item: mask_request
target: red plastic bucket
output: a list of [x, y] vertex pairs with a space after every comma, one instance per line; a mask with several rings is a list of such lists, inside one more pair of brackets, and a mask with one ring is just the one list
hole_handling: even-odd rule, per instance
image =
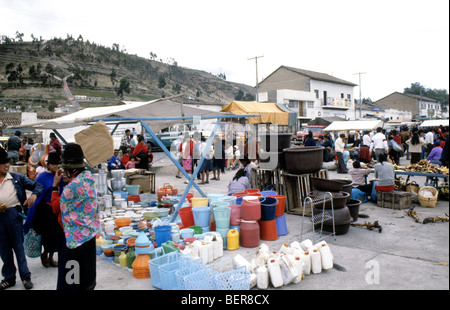
[[276, 222], [275, 218], [274, 220], [266, 221], [257, 221], [259, 222], [260, 230], [260, 239], [262, 240], [269, 241], [273, 241], [278, 239], [278, 235], [276, 223]]
[[179, 209], [178, 212], [179, 215], [181, 220], [184, 227], [188, 227], [196, 225], [195, 224], [192, 210], [192, 206], [187, 206], [189, 207], [184, 207]]
[[275, 216], [278, 217], [283, 216], [283, 215], [285, 211], [285, 206], [286, 196], [282, 195], [271, 195], [267, 197], [272, 197], [277, 199], [278, 201], [277, 208], [276, 206]]
[[261, 219], [261, 204], [258, 198], [256, 197], [253, 199], [249, 199], [248, 197], [244, 197], [241, 204], [241, 219], [248, 221], [257, 220]]
[[231, 209], [230, 218], [230, 225], [240, 225], [241, 213], [241, 205], [235, 204], [236, 205], [231, 205], [227, 206]]
[[243, 191], [245, 192], [243, 193], [251, 194], [249, 195], [255, 194], [259, 194], [260, 192], [260, 190], [256, 189], [248, 189]]

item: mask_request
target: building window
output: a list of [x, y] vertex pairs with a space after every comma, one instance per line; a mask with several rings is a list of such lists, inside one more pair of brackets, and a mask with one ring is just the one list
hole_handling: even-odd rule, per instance
[[312, 101], [308, 101], [307, 104], [307, 108], [314, 108], [314, 102]]
[[351, 100], [351, 95], [349, 94], [347, 94], [347, 98], [350, 102]]
[[341, 93], [341, 98], [344, 99], [344, 93]]
[[288, 106], [289, 108], [293, 108], [297, 109], [299, 106], [299, 102], [295, 100], [289, 100]]
[[319, 90], [315, 89], [314, 91], [315, 93], [315, 97], [318, 98], [319, 98]]

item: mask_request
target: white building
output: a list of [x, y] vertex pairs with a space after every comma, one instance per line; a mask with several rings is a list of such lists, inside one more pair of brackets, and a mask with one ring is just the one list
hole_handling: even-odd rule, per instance
[[340, 117], [346, 119], [356, 119], [353, 91], [356, 84], [323, 73], [283, 66], [281, 66], [266, 78], [259, 84], [258, 95], [260, 102], [274, 102], [284, 104], [292, 110], [298, 111], [298, 119], [304, 123], [317, 117]]

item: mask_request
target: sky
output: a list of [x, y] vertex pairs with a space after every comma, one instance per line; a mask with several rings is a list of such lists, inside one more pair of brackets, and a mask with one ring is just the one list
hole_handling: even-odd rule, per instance
[[[128, 0], [75, 0], [71, 1], [49, 0], [0, 0], [0, 35], [15, 37], [17, 31], [24, 34], [24, 41], [31, 41], [31, 34], [44, 39], [74, 37], [82, 36], [86, 40], [105, 46], [117, 44], [128, 53], [148, 58], [151, 52], [163, 59], [174, 59], [179, 66], [206, 71], [216, 75], [223, 72], [229, 81], [255, 86], [282, 65], [329, 74], [359, 85], [354, 88], [354, 98], [370, 98], [375, 101], [397, 91], [401, 92], [413, 83], [418, 82], [427, 88], [449, 90], [449, 0], [443, 0], [261, 0]], [[260, 57], [257, 64], [253, 57]]]

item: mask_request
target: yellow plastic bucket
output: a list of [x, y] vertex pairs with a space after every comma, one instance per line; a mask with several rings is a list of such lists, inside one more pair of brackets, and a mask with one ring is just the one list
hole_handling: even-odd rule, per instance
[[235, 250], [239, 248], [239, 234], [238, 230], [234, 229], [230, 229], [227, 235], [227, 250]]
[[193, 198], [191, 199], [192, 207], [206, 206], [207, 208], [208, 204], [208, 200], [209, 202], [208, 198]]

